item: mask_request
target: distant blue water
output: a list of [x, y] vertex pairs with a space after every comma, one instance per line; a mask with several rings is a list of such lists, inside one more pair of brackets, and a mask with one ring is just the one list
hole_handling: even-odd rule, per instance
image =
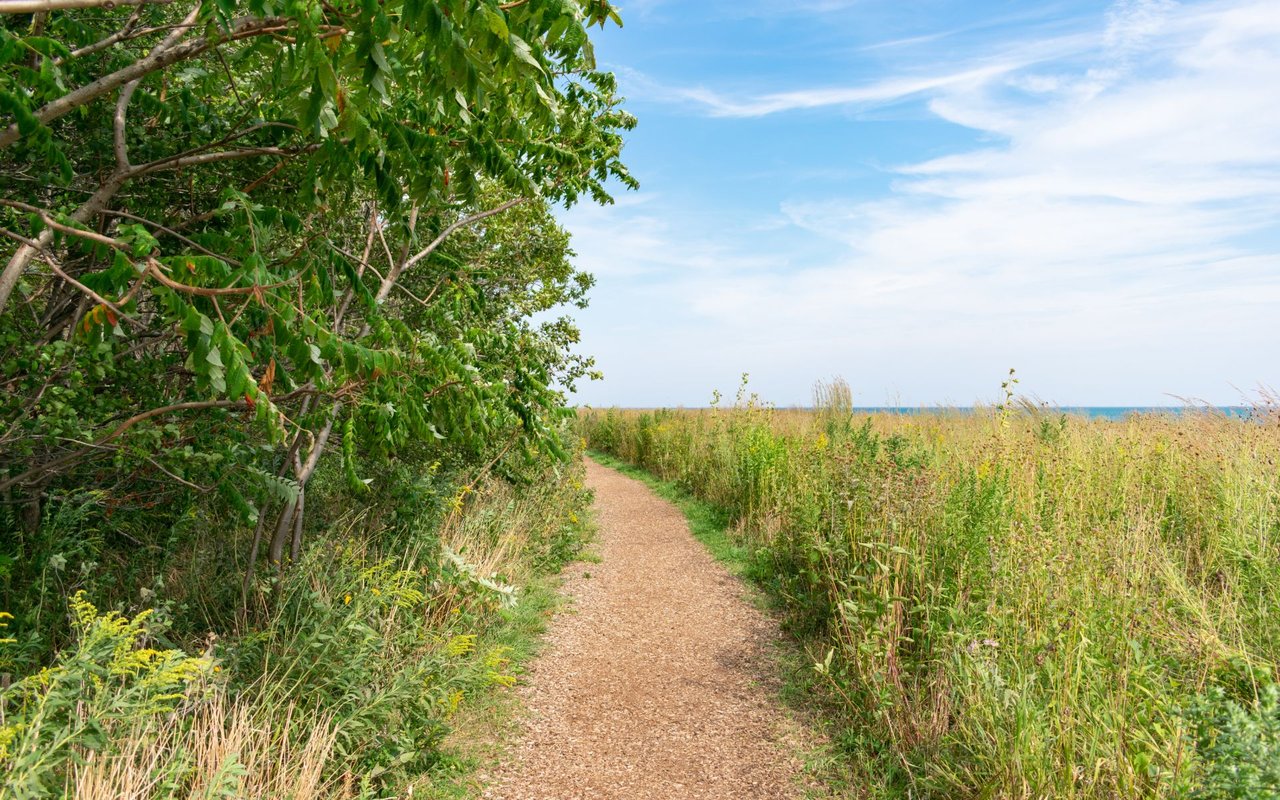
[[[1042, 409], [1045, 413], [1060, 413], [1086, 417], [1113, 420], [1122, 420], [1131, 415], [1140, 414], [1159, 414], [1179, 416], [1184, 414], [1207, 413], [1218, 413], [1234, 417], [1247, 418], [1254, 413], [1252, 408], [1243, 406], [1167, 406], [1065, 406], [1061, 407], [1047, 406]], [[971, 407], [854, 407], [852, 413], [884, 413], [908, 415], [957, 413], [962, 414], [974, 413], [975, 409]]]

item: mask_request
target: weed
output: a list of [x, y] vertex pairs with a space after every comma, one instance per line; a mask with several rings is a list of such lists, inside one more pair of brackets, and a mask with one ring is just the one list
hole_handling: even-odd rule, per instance
[[[778, 411], [741, 392], [735, 407], [675, 412], [596, 411], [580, 415], [580, 431], [592, 447], [671, 481], [725, 516], [728, 546], [741, 553], [745, 571], [767, 591], [816, 664], [809, 694], [845, 732], [837, 738], [870, 797], [1171, 797], [1195, 790], [1208, 797], [1232, 796], [1210, 788], [1241, 758], [1254, 758], [1258, 776], [1270, 769], [1267, 707], [1258, 704], [1280, 658], [1280, 477], [1272, 467], [1280, 456], [1280, 428], [1267, 408], [1248, 421], [1209, 413], [1134, 416], [1115, 423], [1049, 412], [1015, 398], [1012, 373], [1000, 408], [924, 415], [858, 414], [841, 383], [819, 386], [815, 411]], [[1239, 714], [1213, 701], [1215, 686], [1239, 704]], [[1202, 695], [1217, 712], [1185, 716]], [[1232, 719], [1224, 739], [1194, 732], [1222, 728]]]

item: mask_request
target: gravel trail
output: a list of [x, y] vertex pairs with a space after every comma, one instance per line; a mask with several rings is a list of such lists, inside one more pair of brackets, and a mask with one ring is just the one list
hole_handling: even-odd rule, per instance
[[742, 584], [715, 561], [692, 536], [682, 513], [638, 482], [588, 460], [588, 484], [595, 490], [601, 564], [572, 564], [562, 592], [573, 598], [572, 607], [551, 621], [547, 643], [520, 692], [527, 712], [523, 736], [507, 762], [497, 770], [484, 797], [494, 800], [679, 800], [736, 800], [801, 797], [800, 760], [806, 736], [779, 706], [768, 651], [779, 634], [773, 621], [746, 600]]

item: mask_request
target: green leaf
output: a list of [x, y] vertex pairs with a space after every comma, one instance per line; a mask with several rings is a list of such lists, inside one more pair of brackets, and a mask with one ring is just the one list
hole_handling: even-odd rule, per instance
[[509, 41], [512, 51], [516, 58], [535, 68], [539, 72], [545, 75], [545, 71], [542, 66], [532, 53], [529, 44], [515, 34], [510, 34]]
[[506, 42], [510, 37], [510, 33], [505, 16], [501, 11], [490, 6], [484, 6], [484, 10], [486, 21], [491, 32]]

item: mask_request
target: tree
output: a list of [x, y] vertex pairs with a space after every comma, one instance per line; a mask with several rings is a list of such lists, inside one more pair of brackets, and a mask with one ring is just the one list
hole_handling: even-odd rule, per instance
[[534, 325], [529, 316], [562, 301], [580, 302], [589, 283], [565, 262], [566, 241], [547, 211], [548, 204], [610, 200], [605, 184], [635, 185], [620, 160], [623, 133], [635, 123], [620, 107], [612, 76], [596, 70], [587, 26], [618, 19], [606, 0], [357, 0], [204, 0], [194, 5], [45, 0], [0, 6], [0, 217], [0, 233], [13, 243], [0, 280], [0, 489], [32, 527], [45, 497], [59, 486], [96, 486], [110, 502], [164, 503], [177, 494], [218, 492], [246, 523], [256, 524], [251, 568], [261, 550], [278, 565], [301, 547], [307, 481], [338, 439], [353, 486], [363, 485], [354, 465], [356, 448], [390, 457], [411, 442], [436, 442], [485, 462], [495, 454], [559, 450], [552, 424], [564, 400], [555, 385], [581, 377], [589, 365], [569, 352], [577, 333], [567, 321]]

